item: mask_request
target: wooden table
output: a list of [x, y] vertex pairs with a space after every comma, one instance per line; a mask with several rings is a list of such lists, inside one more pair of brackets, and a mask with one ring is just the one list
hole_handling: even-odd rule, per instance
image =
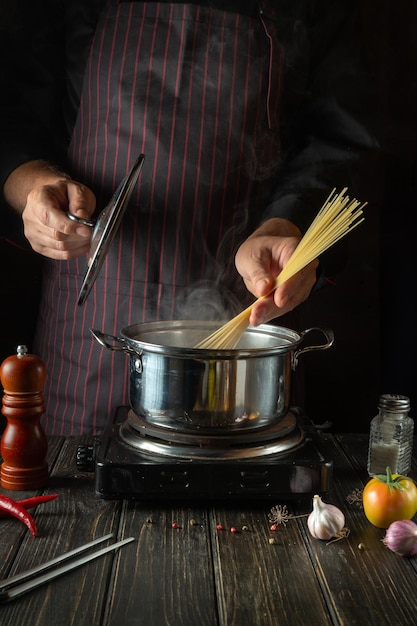
[[[94, 492], [94, 475], [78, 473], [75, 462], [78, 444], [92, 442], [91, 438], [50, 438], [48, 455], [51, 478], [47, 492], [59, 493], [57, 499], [39, 507], [34, 513], [40, 536], [34, 539], [22, 523], [14, 519], [0, 519], [0, 577], [4, 578], [33, 566], [113, 530], [117, 537], [134, 536], [136, 540], [120, 549], [67, 574], [12, 602], [0, 606], [0, 624], [22, 626], [106, 625], [129, 626], [216, 626], [311, 625], [324, 626], [328, 624], [393, 626], [417, 624], [417, 560], [400, 557], [386, 548], [381, 541], [386, 531], [372, 527], [359, 507], [346, 501], [346, 497], [368, 480], [365, 467], [368, 439], [365, 435], [323, 435], [323, 445], [334, 460], [333, 488], [327, 500], [343, 509], [350, 536], [330, 544], [310, 538], [305, 517], [294, 519], [272, 531], [268, 517], [272, 503], [257, 506], [241, 504], [232, 508], [222, 505], [170, 505], [100, 500]], [[302, 505], [287, 504], [293, 514], [309, 513], [309, 500]], [[0, 491], [18, 499], [35, 494]], [[412, 477], [416, 478], [416, 459], [414, 455]]]

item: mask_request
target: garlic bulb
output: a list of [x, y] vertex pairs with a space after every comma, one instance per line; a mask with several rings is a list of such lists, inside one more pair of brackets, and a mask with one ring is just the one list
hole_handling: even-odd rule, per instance
[[402, 520], [394, 522], [388, 527], [383, 543], [394, 552], [402, 556], [409, 557], [413, 556], [417, 554], [417, 524], [410, 520]]
[[340, 535], [345, 525], [345, 517], [342, 511], [337, 507], [333, 505], [324, 503], [319, 495], [314, 495], [313, 500], [313, 509], [308, 518], [307, 523], [309, 531], [313, 537], [324, 540], [328, 540]]

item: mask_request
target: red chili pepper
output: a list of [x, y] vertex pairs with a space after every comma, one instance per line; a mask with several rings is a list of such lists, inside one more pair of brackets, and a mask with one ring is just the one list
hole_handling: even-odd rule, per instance
[[35, 538], [37, 535], [36, 523], [31, 515], [21, 504], [6, 496], [0, 494], [0, 509], [10, 514], [18, 519], [24, 523], [30, 531]]
[[[29, 509], [33, 508], [38, 505], [52, 500], [58, 497], [58, 494], [49, 494], [47, 495], [43, 495], [32, 497], [27, 499], [17, 500], [16, 502], [25, 509]], [[0, 517], [5, 517], [9, 514], [5, 511], [0, 509]]]

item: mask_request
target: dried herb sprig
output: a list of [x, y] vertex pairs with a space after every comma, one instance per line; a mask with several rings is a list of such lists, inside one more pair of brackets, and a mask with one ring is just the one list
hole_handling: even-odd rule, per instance
[[289, 513], [286, 505], [277, 505], [272, 507], [268, 515], [269, 522], [276, 525], [280, 525], [282, 524], [285, 528], [289, 520], [306, 517], [310, 514], [294, 515]]
[[356, 488], [348, 494], [346, 498], [346, 501], [348, 504], [356, 506], [358, 508], [363, 509], [363, 498], [362, 500], [363, 489], [361, 488]]

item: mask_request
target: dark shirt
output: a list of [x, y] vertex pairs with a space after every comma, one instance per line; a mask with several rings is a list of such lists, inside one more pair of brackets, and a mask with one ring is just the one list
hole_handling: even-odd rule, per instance
[[[151, 3], [124, 4], [108, 14], [110, 19], [130, 14], [137, 34], [144, 13], [159, 14], [186, 8], [187, 15], [202, 19], [202, 38], [212, 22], [229, 24], [242, 53], [259, 60], [259, 77], [251, 70], [249, 94], [239, 99], [238, 91], [222, 101], [215, 93], [208, 108], [188, 107], [188, 99], [179, 97], [177, 124], [182, 129], [177, 136], [199, 137], [198, 127], [214, 109], [219, 123], [209, 128], [252, 128], [245, 123], [254, 114], [262, 141], [230, 141], [231, 151], [252, 167], [241, 168], [256, 180], [256, 193], [241, 186], [240, 166], [225, 168], [226, 177], [210, 177], [212, 207], [203, 192], [201, 205], [189, 194], [180, 215], [176, 212], [177, 155], [169, 174], [169, 193], [152, 194], [167, 170], [161, 167], [141, 178], [140, 202], [125, 214], [122, 227], [106, 259], [111, 272], [99, 276], [94, 287], [97, 298], [88, 302], [83, 310], [76, 306], [77, 284], [83, 263], [45, 260], [41, 306], [34, 350], [43, 357], [49, 372], [45, 390], [49, 432], [71, 433], [78, 429], [97, 429], [111, 405], [126, 404], [127, 363], [92, 348], [89, 328], [125, 328], [134, 312], [135, 319], [164, 314], [163, 308], [176, 306], [179, 293], [190, 291], [201, 277], [215, 277], [221, 287], [215, 292], [239, 294], [231, 261], [235, 248], [263, 219], [275, 216], [289, 218], [304, 231], [333, 187], [353, 186], [350, 192], [356, 196], [352, 175], [360, 170], [360, 155], [373, 143], [364, 129], [362, 105], [364, 100], [359, 0], [273, 0], [262, 6], [262, 15], [257, 14], [255, 3], [208, 1], [222, 10], [249, 12], [243, 17], [192, 7], [155, 6]], [[84, 167], [91, 155], [89, 132], [96, 111], [122, 115], [123, 106], [117, 109], [119, 86], [129, 86], [129, 81], [117, 83], [119, 56], [112, 57], [112, 50], [125, 50], [130, 21], [124, 21], [118, 38], [111, 22], [104, 44], [100, 28], [91, 73], [85, 70], [99, 14], [106, 0], [19, 0], [1, 39], [7, 54], [3, 54], [0, 124], [0, 186], [12, 170], [28, 160], [44, 158], [86, 180], [98, 195], [104, 178], [88, 177], [96, 167]], [[144, 152], [161, 149], [170, 134], [151, 134], [152, 124], [142, 110], [160, 110], [164, 121], [170, 114], [170, 100], [159, 99], [159, 91], [142, 82], [134, 103], [150, 98], [149, 108], [136, 107], [133, 115], [148, 123], [142, 131], [152, 138]], [[98, 154], [111, 143], [113, 160], [123, 159], [126, 152], [116, 149], [124, 139], [133, 139], [134, 125], [108, 125], [104, 114], [94, 139], [105, 140]], [[135, 77], [154, 69], [160, 56], [142, 61], [152, 49], [152, 30], [150, 38], [133, 39], [139, 61], [136, 69], [129, 68], [129, 54], [123, 67]], [[87, 80], [82, 102], [87, 103], [76, 134], [80, 147], [71, 170], [65, 159], [78, 111], [85, 72]], [[211, 77], [230, 76], [226, 70], [234, 65], [214, 64], [198, 36], [199, 61], [212, 67], [200, 89], [210, 91]], [[205, 157], [213, 145], [222, 145], [220, 132], [202, 147]], [[97, 163], [105, 175], [111, 174], [110, 157]], [[105, 105], [96, 97], [105, 85], [110, 86]], [[180, 161], [182, 172], [201, 163]], [[186, 193], [192, 192], [195, 178], [186, 177]], [[228, 195], [224, 212], [216, 198]], [[111, 134], [111, 128], [123, 128], [118, 137]], [[194, 227], [205, 225], [203, 239]], [[230, 286], [223, 276], [230, 266]], [[242, 56], [236, 66], [246, 65], [246, 56]], [[210, 46], [222, 40], [209, 37]], [[193, 77], [198, 73], [198, 65], [193, 64]], [[187, 123], [187, 133], [182, 133], [184, 119]], [[233, 242], [222, 240], [229, 233]], [[244, 203], [244, 220], [239, 208]], [[203, 189], [204, 175], [198, 186]], [[190, 154], [178, 149], [178, 155]]]
[[[367, 128], [366, 104], [368, 99], [361, 47], [360, 2], [353, 0], [326, 0], [314, 1], [272, 0], [264, 12], [278, 27], [284, 52], [284, 76], [280, 117], [282, 149], [282, 164], [275, 191], [263, 213], [263, 219], [278, 215], [292, 220], [304, 231], [332, 188], [353, 185], [360, 170], [360, 157], [374, 144]], [[88, 54], [98, 16], [106, 0], [21, 0], [14, 3], [15, 12], [1, 22], [3, 54], [0, 126], [0, 189], [9, 174], [23, 162], [39, 158], [53, 161], [60, 167], [66, 168], [66, 149], [76, 117]], [[257, 16], [260, 3], [240, 0], [208, 0], [211, 6]]]

